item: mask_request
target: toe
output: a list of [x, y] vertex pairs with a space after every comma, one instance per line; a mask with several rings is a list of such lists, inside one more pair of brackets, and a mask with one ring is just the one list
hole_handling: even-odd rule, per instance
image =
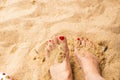
[[48, 39], [47, 44], [45, 48], [46, 53], [46, 57], [49, 57], [49, 52], [53, 49], [54, 43], [53, 45], [53, 40], [49, 40]]
[[67, 46], [67, 40], [65, 36], [59, 36], [58, 38], [58, 42], [61, 46], [62, 44], [62, 47], [66, 48]]
[[46, 45], [45, 50], [45, 51], [49, 52], [51, 50], [50, 47], [51, 46]]
[[87, 39], [86, 38], [82, 38], [81, 40], [81, 44], [84, 48], [86, 45], [86, 41]]
[[48, 49], [52, 50], [54, 48], [55, 44], [54, 45], [54, 40], [49, 40], [48, 43]]
[[66, 57], [70, 56], [69, 55], [69, 51], [67, 43], [67, 40], [65, 36], [60, 36], [56, 39], [58, 39], [58, 43], [59, 43], [58, 47], [61, 53], [64, 54], [65, 54]]
[[81, 40], [82, 43], [81, 43], [83, 47], [90, 49], [88, 48], [94, 48], [94, 46], [93, 41], [92, 43], [89, 39], [88, 41], [88, 38], [82, 38], [82, 42]]
[[76, 39], [75, 40], [74, 45], [75, 43], [75, 48], [80, 48], [81, 44], [81, 38], [79, 37]]
[[48, 40], [48, 45], [53, 46], [53, 40]]
[[56, 36], [54, 36], [53, 39], [54, 42], [52, 42], [56, 45], [60, 44], [59, 43], [58, 40]]
[[84, 40], [85, 42], [85, 46], [87, 47], [91, 47], [92, 46], [92, 42], [87, 39], [89, 38], [85, 38]]

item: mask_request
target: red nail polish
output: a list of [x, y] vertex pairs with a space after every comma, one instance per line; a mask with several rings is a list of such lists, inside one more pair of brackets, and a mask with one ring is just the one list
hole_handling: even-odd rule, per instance
[[77, 38], [77, 40], [80, 40], [80, 38]]
[[61, 40], [64, 40], [65, 37], [63, 36], [59, 36], [60, 41]]
[[49, 40], [49, 42], [52, 42], [52, 40]]

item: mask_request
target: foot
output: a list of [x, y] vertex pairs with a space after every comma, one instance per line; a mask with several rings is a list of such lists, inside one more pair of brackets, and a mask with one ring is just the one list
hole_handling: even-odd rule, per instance
[[65, 37], [63, 36], [58, 36], [60, 37], [55, 37], [51, 40], [48, 41], [48, 45], [46, 47], [46, 57], [47, 61], [50, 61], [50, 72], [52, 79], [53, 80], [72, 80], [72, 75], [69, 59], [69, 52], [67, 44], [67, 41]]
[[87, 39], [85, 38], [81, 38], [83, 39], [78, 38], [75, 42], [75, 53], [74, 51], [75, 56], [80, 64], [81, 64], [81, 66], [85, 76], [85, 80], [103, 80], [103, 79], [100, 74], [99, 66], [97, 58], [90, 52], [90, 49], [94, 49], [95, 47], [93, 43]]

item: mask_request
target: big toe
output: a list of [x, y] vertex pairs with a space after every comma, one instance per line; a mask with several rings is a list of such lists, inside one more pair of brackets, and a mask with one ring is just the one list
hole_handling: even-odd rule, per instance
[[67, 40], [65, 36], [59, 36], [58, 38], [58, 42], [61, 50], [66, 51], [68, 51]]

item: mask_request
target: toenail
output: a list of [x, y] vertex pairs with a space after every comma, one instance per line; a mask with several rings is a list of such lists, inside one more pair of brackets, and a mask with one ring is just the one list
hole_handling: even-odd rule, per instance
[[52, 40], [49, 40], [49, 42], [52, 42]]
[[65, 37], [63, 36], [59, 36], [60, 41], [61, 40], [64, 40]]
[[80, 40], [80, 38], [77, 38], [77, 40]]

